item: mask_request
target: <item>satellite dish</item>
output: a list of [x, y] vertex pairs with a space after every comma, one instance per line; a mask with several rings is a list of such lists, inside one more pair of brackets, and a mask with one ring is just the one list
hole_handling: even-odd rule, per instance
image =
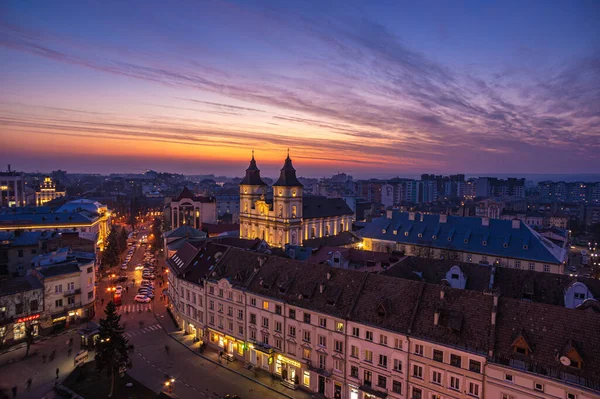
[[565, 366], [570, 366], [571, 362], [571, 360], [566, 356], [561, 356], [559, 360], [560, 360], [561, 364], [563, 364]]

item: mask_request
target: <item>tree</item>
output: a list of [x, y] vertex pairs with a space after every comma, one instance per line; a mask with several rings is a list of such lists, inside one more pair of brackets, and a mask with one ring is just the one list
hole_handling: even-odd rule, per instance
[[156, 217], [154, 221], [152, 227], [152, 240], [151, 244], [153, 248], [158, 249], [162, 247], [162, 220], [160, 217]]
[[106, 319], [100, 319], [99, 338], [97, 342], [95, 359], [96, 361], [96, 368], [100, 371], [106, 371], [111, 378], [111, 385], [108, 397], [112, 397], [114, 389], [115, 376], [132, 367], [132, 363], [129, 354], [130, 345], [124, 335], [124, 329], [120, 322], [121, 317], [116, 312], [116, 306], [111, 300], [107, 305], [105, 309]]

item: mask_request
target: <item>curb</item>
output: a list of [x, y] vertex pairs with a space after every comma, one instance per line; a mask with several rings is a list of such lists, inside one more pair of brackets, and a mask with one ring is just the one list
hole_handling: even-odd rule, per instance
[[194, 354], [214, 364], [219, 366], [247, 379], [268, 389], [290, 399], [296, 399], [296, 398], [285, 393], [275, 389], [272, 387], [250, 377], [244, 374], [230, 368], [207, 357], [202, 355], [203, 354], [198, 353], [176, 338], [171, 335], [172, 334], [167, 333], [168, 336]]

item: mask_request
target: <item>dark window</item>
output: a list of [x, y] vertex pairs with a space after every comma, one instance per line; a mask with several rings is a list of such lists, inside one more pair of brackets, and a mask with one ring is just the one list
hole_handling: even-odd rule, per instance
[[15, 304], [15, 313], [18, 314], [19, 314], [23, 313], [23, 304], [21, 303], [17, 304]]
[[35, 249], [31, 249], [31, 254], [36, 254], [37, 252], [37, 250]]
[[252, 324], [256, 324], [256, 315], [254, 314], [250, 314], [250, 323]]
[[304, 322], [308, 324], [312, 323], [311, 322], [311, 316], [310, 314], [305, 312], [304, 315]]
[[20, 249], [18, 251], [18, 257], [22, 258], [24, 256], [23, 251], [24, 250]]
[[296, 311], [294, 309], [290, 309], [289, 312], [289, 316], [291, 319], [295, 319], [296, 317]]
[[450, 359], [450, 363], [452, 366], [460, 368], [461, 366], [461, 357], [457, 355], [451, 354]]
[[281, 305], [275, 305], [275, 313], [279, 315], [282, 313], [282, 309]]
[[88, 267], [87, 269], [87, 273], [92, 273], [93, 271], [93, 267]]
[[396, 393], [402, 393], [402, 385], [400, 381], [398, 381], [394, 380], [393, 383], [392, 387], [392, 391]]
[[433, 351], [433, 360], [440, 362], [443, 362], [443, 351], [435, 349]]
[[351, 366], [351, 377], [356, 378], [358, 378], [358, 374], [359, 372], [358, 367], [354, 366]]
[[31, 300], [30, 303], [30, 310], [33, 311], [37, 311], [38, 309], [38, 301], [36, 300]]
[[474, 372], [479, 373], [481, 372], [481, 363], [477, 361], [473, 360], [470, 360], [469, 365], [469, 370]]
[[526, 348], [521, 347], [517, 346], [516, 348], [515, 346], [515, 350], [517, 353], [526, 354], [527, 354], [527, 352]]
[[422, 399], [422, 390], [417, 388], [413, 388], [413, 392], [412, 399]]
[[364, 372], [364, 385], [369, 386], [371, 386], [372, 380], [372, 374], [370, 371], [366, 370]]
[[385, 376], [380, 376], [382, 375], [378, 376], [378, 386], [382, 388], [386, 388], [387, 384], [387, 380]]

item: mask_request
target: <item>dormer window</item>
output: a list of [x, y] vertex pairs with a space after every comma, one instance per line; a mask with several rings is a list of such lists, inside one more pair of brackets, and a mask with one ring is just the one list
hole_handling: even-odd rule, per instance
[[522, 354], [527, 356], [531, 354], [532, 351], [530, 346], [526, 338], [525, 333], [523, 330], [516, 338], [511, 345], [515, 354], [516, 353]]
[[468, 239], [464, 239], [464, 243], [467, 244], [468, 243]]
[[407, 231], [405, 231], [404, 235], [407, 236], [409, 235], [409, 232]]
[[523, 249], [526, 250], [528, 249], [528, 245], [523, 245]]
[[487, 245], [487, 241], [484, 240], [482, 243], [483, 246], [486, 246]]
[[503, 246], [504, 248], [508, 248], [508, 244], [506, 243], [504, 243]]
[[454, 272], [451, 276], [452, 279], [457, 280], [459, 279], [459, 275], [455, 273]]
[[432, 237], [433, 240], [436, 240], [437, 238], [436, 234], [435, 236], [434, 234]]
[[386, 233], [386, 229], [382, 229], [382, 234], [385, 234]]
[[418, 238], [422, 238], [422, 233], [418, 233]]
[[393, 230], [393, 235], [397, 235], [397, 230]]

